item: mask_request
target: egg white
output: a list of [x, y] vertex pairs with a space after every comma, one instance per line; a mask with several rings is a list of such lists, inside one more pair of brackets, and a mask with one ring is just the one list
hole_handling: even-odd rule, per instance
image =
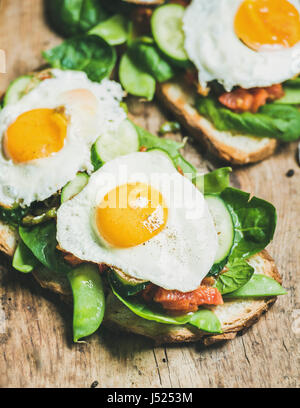
[[[104, 80], [100, 83], [96, 83], [89, 80], [84, 72], [72, 71], [63, 71], [55, 69], [51, 71], [54, 76], [41, 82], [38, 86], [16, 103], [5, 107], [0, 112], [0, 157], [0, 204], [6, 206], [12, 206], [16, 204], [26, 206], [35, 201], [42, 201], [54, 194], [68, 182], [73, 179], [78, 171], [85, 171], [89, 172], [93, 170], [90, 151], [92, 145], [100, 134], [108, 130], [115, 130], [126, 116], [120, 105], [123, 93], [120, 85], [110, 80]], [[53, 109], [64, 105], [69, 120], [65, 142], [61, 150], [45, 158], [38, 159], [23, 163], [15, 163], [11, 160], [6, 158], [3, 151], [3, 138], [8, 126], [12, 123], [24, 112], [40, 108], [48, 108]], [[94, 111], [89, 111], [89, 107], [84, 102], [68, 96], [68, 92], [82, 88], [92, 93], [96, 98], [92, 98]]]
[[[213, 222], [203, 195], [189, 180], [178, 173], [169, 159], [157, 152], [138, 152], [117, 158], [107, 163], [100, 169], [92, 175], [87, 186], [79, 194], [59, 208], [57, 216], [57, 239], [60, 247], [82, 260], [114, 266], [131, 276], [141, 279], [148, 280], [166, 289], [175, 289], [185, 292], [195, 290], [209, 271], [214, 261], [218, 244], [217, 235]], [[163, 230], [144, 244], [129, 248], [120, 249], [106, 246], [95, 231], [94, 220], [95, 209], [105, 195], [117, 186], [133, 182], [146, 182], [161, 192], [169, 209], [167, 224]]]
[[[254, 87], [264, 87], [283, 82], [299, 74], [300, 70], [300, 42], [290, 48], [274, 50], [263, 49], [257, 52], [246, 46], [237, 36], [234, 29], [234, 22], [236, 14], [243, 0], [193, 0], [186, 10], [183, 20], [183, 27], [185, 34], [185, 48], [190, 59], [198, 68], [200, 86], [205, 87], [209, 81], [216, 80], [223, 85], [228, 92], [236, 85], [246, 89]], [[300, 13], [300, 0], [289, 0], [296, 8]]]

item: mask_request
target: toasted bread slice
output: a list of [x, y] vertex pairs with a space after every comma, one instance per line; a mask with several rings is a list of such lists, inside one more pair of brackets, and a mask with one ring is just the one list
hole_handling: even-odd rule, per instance
[[195, 104], [196, 91], [191, 84], [190, 86], [182, 79], [176, 79], [159, 85], [157, 93], [158, 97], [168, 109], [172, 111], [178, 119], [196, 139], [203, 143], [217, 156], [233, 164], [241, 165], [260, 161], [272, 155], [276, 148], [278, 143], [275, 139], [254, 137], [249, 135], [234, 134], [230, 132], [218, 131], [209, 120], [200, 115], [194, 106]]
[[12, 257], [14, 253], [19, 239], [17, 231], [12, 228], [6, 224], [5, 224], [0, 221], [0, 252], [2, 252], [11, 257]]
[[[109, 291], [107, 298], [106, 312], [104, 320], [104, 324], [110, 328], [134, 333], [145, 336], [154, 340], [156, 344], [200, 341], [207, 346], [222, 341], [229, 340], [235, 338], [238, 333], [243, 333], [245, 329], [253, 325], [268, 308], [276, 301], [276, 297], [257, 299], [225, 301], [223, 305], [211, 307], [221, 321], [223, 334], [209, 334], [187, 325], [185, 326], [169, 325], [143, 319], [133, 313], [125, 306]], [[71, 290], [67, 278], [59, 274], [52, 272], [51, 273], [45, 268], [41, 267], [36, 269], [33, 273], [34, 277], [43, 288], [48, 289], [60, 295], [65, 302], [72, 303]], [[271, 258], [266, 250], [250, 258], [249, 262], [254, 268], [256, 273], [264, 274], [282, 283], [281, 277], [272, 258]], [[17, 232], [0, 222], [0, 250], [12, 258], [18, 241], [18, 236]]]

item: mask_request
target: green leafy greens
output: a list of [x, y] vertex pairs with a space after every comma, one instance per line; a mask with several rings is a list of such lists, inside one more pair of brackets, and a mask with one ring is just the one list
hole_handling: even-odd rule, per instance
[[65, 41], [61, 44], [47, 51], [43, 51], [43, 56], [53, 68], [66, 69], [84, 71], [92, 81], [99, 82], [105, 77], [109, 77], [116, 63], [116, 51], [103, 39], [95, 35], [91, 35], [87, 36], [79, 36]]
[[240, 288], [246, 284], [251, 278], [254, 272], [254, 270], [245, 260], [237, 258], [227, 264], [228, 271], [220, 275], [217, 282], [216, 286], [222, 295], [232, 292]]
[[52, 27], [60, 34], [67, 37], [85, 33], [86, 32], [97, 24], [109, 17], [109, 12], [104, 8], [99, 0], [52, 0], [46, 2], [46, 10], [49, 21]]
[[196, 101], [196, 107], [200, 114], [208, 118], [219, 131], [227, 131], [240, 132], [244, 134], [264, 137], [275, 138], [284, 142], [288, 142], [298, 140], [300, 136], [300, 112], [296, 107], [284, 104], [276, 103], [265, 104], [257, 113], [244, 112], [246, 113], [236, 113], [223, 106], [213, 97], [201, 97], [199, 96]]
[[139, 316], [147, 320], [155, 321], [159, 323], [179, 325], [189, 324], [194, 326], [201, 330], [206, 331], [212, 333], [222, 333], [221, 324], [219, 320], [215, 314], [211, 311], [206, 309], [200, 309], [196, 312], [186, 314], [182, 316], [169, 316], [162, 310], [159, 307], [149, 306], [135, 297], [125, 298], [116, 292], [115, 288], [111, 285], [112, 290], [115, 296], [126, 306], [134, 313]]
[[56, 231], [56, 223], [53, 221], [47, 223], [38, 225], [31, 228], [19, 226], [19, 232], [20, 236], [23, 242], [29, 249], [38, 260], [43, 265], [51, 270], [62, 273], [66, 273], [70, 271], [71, 267], [67, 264], [65, 262], [61, 251], [57, 250]]
[[172, 78], [176, 73], [176, 69], [164, 58], [152, 39], [147, 37], [146, 39], [144, 38], [134, 41], [130, 46], [128, 51], [130, 56], [135, 63], [141, 68], [149, 74], [153, 76], [158, 82], [163, 82], [168, 80]]
[[230, 256], [230, 260], [237, 258], [246, 259], [264, 249], [269, 244], [273, 237], [277, 221], [276, 210], [273, 205], [266, 201], [255, 197], [250, 198], [250, 194], [234, 188], [228, 187], [219, 195], [225, 202], [232, 216], [235, 228], [235, 235], [233, 247]]

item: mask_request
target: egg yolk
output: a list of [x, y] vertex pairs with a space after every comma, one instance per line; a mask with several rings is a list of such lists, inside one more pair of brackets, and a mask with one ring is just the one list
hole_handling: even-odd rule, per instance
[[297, 9], [288, 0], [244, 0], [237, 13], [235, 19], [235, 31], [240, 40], [244, 42], [248, 47], [258, 52], [262, 46], [272, 46], [288, 48], [293, 46], [300, 41], [300, 15]]
[[8, 128], [4, 136], [4, 149], [5, 155], [16, 163], [25, 163], [33, 160], [47, 157], [53, 153], [55, 153], [62, 149], [67, 132], [67, 119], [62, 109], [49, 109], [43, 108], [28, 111], [20, 115]]
[[144, 243], [158, 234], [163, 230], [167, 222], [168, 216], [168, 209], [161, 193], [150, 185], [143, 183], [129, 183], [117, 187], [106, 194], [106, 195], [96, 209], [96, 224], [98, 232], [103, 239], [109, 244], [114, 247], [121, 248], [129, 248]]

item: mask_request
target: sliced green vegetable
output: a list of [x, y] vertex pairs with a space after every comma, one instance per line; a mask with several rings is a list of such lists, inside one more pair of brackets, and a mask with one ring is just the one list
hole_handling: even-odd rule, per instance
[[200, 113], [211, 121], [218, 130], [223, 131], [228, 131], [239, 132], [243, 134], [264, 137], [275, 138], [284, 142], [288, 142], [298, 140], [300, 136], [300, 112], [296, 107], [278, 103], [272, 103], [264, 105], [258, 112], [254, 114], [249, 112], [241, 113], [236, 113], [224, 107], [216, 100], [212, 97], [198, 97], [196, 103], [196, 108]]
[[131, 44], [128, 51], [130, 57], [137, 65], [139, 67], [155, 78], [159, 82], [163, 82], [168, 80], [175, 76], [176, 72], [175, 68], [171, 65], [161, 53], [153, 42], [146, 41], [142, 39], [138, 39]]
[[85, 173], [78, 173], [75, 178], [64, 186], [61, 193], [61, 203], [63, 203], [71, 199], [81, 191], [87, 185], [89, 178], [89, 176]]
[[17, 102], [19, 100], [25, 95], [25, 91], [27, 87], [30, 83], [32, 81], [33, 77], [32, 75], [25, 75], [18, 78], [11, 82], [6, 92], [4, 97], [3, 106], [5, 106], [9, 104], [13, 104]]
[[233, 245], [235, 232], [232, 217], [225, 203], [219, 196], [215, 195], [206, 195], [205, 200], [208, 205], [209, 210], [212, 216], [216, 230], [218, 238], [218, 248], [217, 253], [215, 259], [215, 263], [220, 263], [228, 258], [230, 252]]
[[242, 258], [246, 259], [264, 249], [269, 244], [273, 237], [275, 230], [277, 219], [276, 210], [274, 206], [266, 201], [253, 196], [250, 200], [250, 194], [234, 188], [228, 187], [221, 193], [221, 197], [226, 203], [228, 208], [231, 213], [235, 229], [234, 245], [230, 256], [230, 260], [237, 258]]
[[149, 284], [149, 282], [144, 280], [134, 278], [126, 274], [120, 270], [112, 267], [108, 273], [109, 280], [113, 286], [117, 291], [121, 295], [125, 297], [134, 295], [146, 288]]
[[56, 223], [52, 221], [44, 224], [41, 224], [31, 228], [25, 227], [19, 227], [19, 234], [21, 238], [24, 243], [39, 261], [45, 266], [51, 270], [62, 273], [66, 273], [70, 270], [70, 266], [66, 264], [63, 258], [62, 252], [58, 251], [56, 247], [57, 246], [56, 235]]
[[227, 264], [228, 271], [220, 275], [217, 281], [216, 286], [222, 295], [235, 291], [238, 289], [243, 287], [251, 278], [254, 272], [254, 270], [245, 260], [241, 259], [236, 259], [231, 262]]
[[286, 290], [275, 280], [265, 275], [259, 274], [253, 274], [250, 280], [243, 286], [239, 289], [226, 295], [226, 298], [251, 298], [272, 296], [276, 296], [283, 295], [287, 294]]
[[66, 40], [56, 47], [42, 53], [44, 57], [53, 68], [66, 69], [84, 71], [92, 81], [100, 82], [104, 77], [109, 77], [116, 63], [116, 51], [105, 40], [98, 36], [94, 35], [88, 36], [81, 36]]
[[47, 15], [52, 27], [60, 34], [64, 36], [72, 36], [84, 33], [94, 26], [108, 17], [108, 13], [99, 0], [53, 0], [45, 2], [46, 10]]
[[16, 249], [13, 257], [12, 266], [17, 270], [23, 273], [28, 273], [32, 272], [33, 269], [39, 265], [39, 261], [37, 259], [21, 240]]
[[29, 227], [45, 223], [52, 219], [55, 219], [57, 211], [56, 207], [47, 210], [41, 214], [37, 215], [27, 215], [22, 219], [21, 224], [22, 226]]
[[75, 342], [94, 333], [99, 327], [103, 319], [105, 310], [105, 298], [102, 280], [97, 266], [89, 264], [83, 264], [71, 270], [68, 274], [69, 282], [70, 282], [73, 294], [74, 305], [73, 318], [73, 338]]
[[91, 29], [88, 34], [92, 34], [97, 35], [103, 38], [109, 44], [113, 46], [122, 44], [126, 42], [128, 38], [129, 28], [130, 23], [128, 19], [124, 16], [120, 14], [117, 14], [100, 23]]
[[120, 125], [116, 131], [108, 131], [99, 137], [95, 143], [92, 147], [92, 162], [95, 169], [99, 168], [105, 163], [119, 156], [126, 155], [135, 152], [139, 151], [139, 140], [137, 132], [133, 124], [129, 120], [125, 119]]
[[207, 195], [212, 194], [217, 194], [221, 193], [224, 189], [228, 187], [230, 183], [230, 174], [233, 170], [229, 167], [224, 167], [203, 175], [198, 175], [195, 182], [197, 187], [202, 193]]
[[184, 33], [182, 27], [182, 19], [185, 11], [184, 7], [178, 4], [167, 4], [155, 9], [151, 19], [151, 27], [153, 36], [156, 43], [162, 52], [174, 62], [181, 66], [186, 66], [189, 62], [188, 57], [184, 48]]
[[145, 98], [148, 100], [152, 100], [155, 94], [156, 82], [152, 76], [145, 72], [141, 69], [135, 64], [126, 52], [122, 57], [120, 62], [119, 71], [119, 78], [122, 85], [125, 90], [129, 93], [133, 95]]
[[169, 324], [179, 325], [190, 324], [194, 326], [203, 331], [219, 333], [221, 332], [221, 325], [216, 315], [212, 311], [200, 309], [199, 311], [181, 316], [168, 316], [161, 308], [152, 306], [151, 307], [138, 300], [137, 298], [132, 297], [124, 299], [112, 286], [112, 291], [117, 298], [134, 313], [139, 316], [147, 320], [155, 321], [160, 323]]

